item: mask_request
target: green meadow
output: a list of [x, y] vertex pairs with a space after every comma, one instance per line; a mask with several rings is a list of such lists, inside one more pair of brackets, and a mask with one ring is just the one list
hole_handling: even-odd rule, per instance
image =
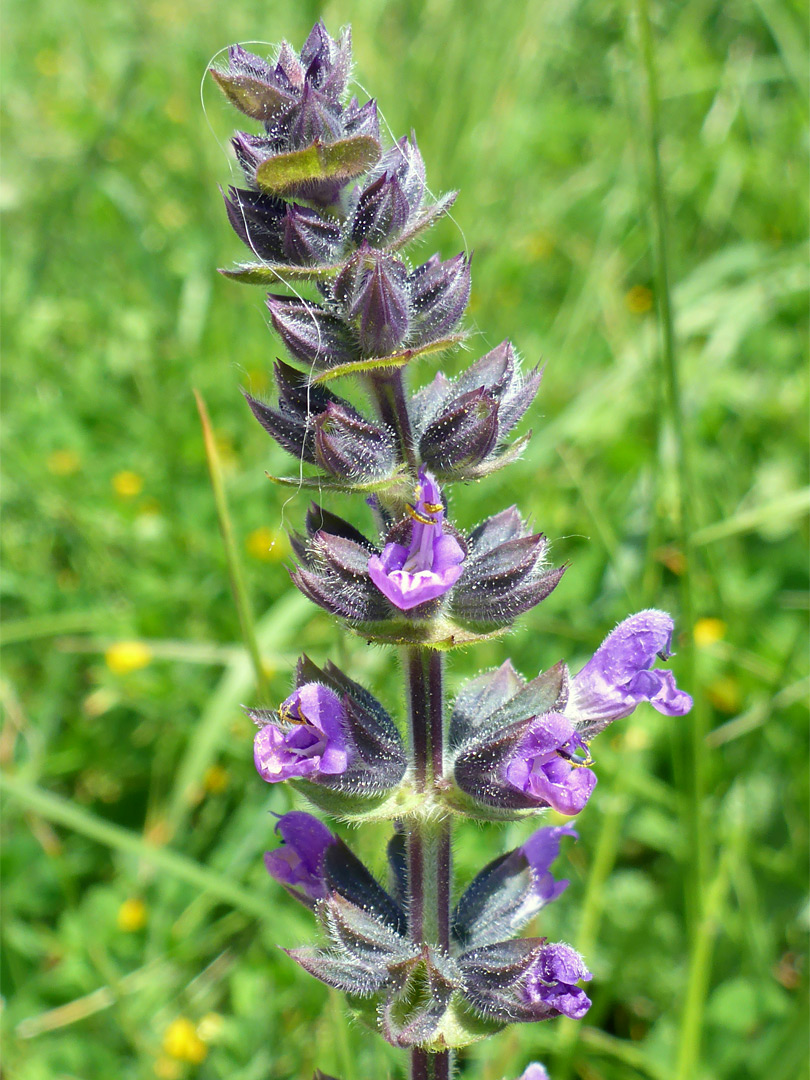
[[[358, 96], [374, 95], [393, 137], [416, 130], [433, 193], [461, 189], [452, 214], [411, 258], [474, 250], [468, 345], [444, 361], [452, 372], [508, 337], [528, 364], [547, 364], [524, 458], [488, 481], [452, 489], [450, 510], [462, 529], [514, 502], [552, 539], [554, 560], [571, 564], [559, 588], [507, 637], [451, 656], [449, 686], [508, 657], [529, 677], [563, 658], [577, 671], [618, 619], [650, 605], [672, 611], [679, 633], [673, 670], [697, 703], [687, 718], [665, 718], [646, 705], [593, 742], [599, 783], [555, 869], [571, 886], [539, 919], [535, 932], [579, 947], [594, 974], [588, 1018], [512, 1028], [462, 1055], [461, 1080], [514, 1080], [537, 1058], [556, 1080], [790, 1080], [807, 1077], [808, 655], [807, 550], [807, 14], [798, 0], [502, 0], [248, 0], [6, 1], [3, 51], [3, 404], [2, 935], [5, 1074], [15, 1080], [309, 1080], [315, 1067], [344, 1080], [404, 1080], [404, 1056], [354, 1021], [338, 996], [310, 978], [279, 950], [314, 939], [313, 919], [266, 876], [261, 856], [293, 794], [258, 779], [243, 704], [275, 705], [288, 695], [297, 654], [336, 661], [401, 713], [398, 658], [345, 633], [291, 587], [286, 530], [301, 527], [309, 494], [266, 479], [298, 469], [252, 420], [239, 389], [271, 394], [270, 367], [282, 348], [268, 327], [262, 292], [216, 274], [245, 253], [228, 227], [218, 187], [237, 177], [227, 140], [239, 120], [204, 73], [218, 50], [237, 40], [265, 55], [284, 36], [299, 48], [314, 20], [353, 25]], [[207, 403], [234, 544], [269, 688], [257, 691], [232, 591], [193, 390]], [[457, 884], [532, 831], [528, 822], [458, 829]], [[341, 833], [380, 875], [386, 830], [377, 825]], [[333, 497], [327, 505], [369, 528], [363, 504]], [[414, 388], [436, 372], [430, 357], [409, 373]]]

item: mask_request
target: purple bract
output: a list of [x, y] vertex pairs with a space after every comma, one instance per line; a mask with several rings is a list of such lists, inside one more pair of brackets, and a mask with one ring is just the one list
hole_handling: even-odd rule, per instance
[[343, 726], [344, 711], [337, 693], [318, 683], [306, 683], [300, 687], [281, 704], [278, 713], [280, 723], [265, 724], [257, 733], [254, 742], [254, 759], [257, 770], [264, 780], [271, 783], [301, 777], [312, 778], [319, 774], [339, 774], [345, 772], [348, 766], [347, 742]]
[[413, 520], [411, 543], [407, 548], [402, 544], [388, 543], [380, 556], [374, 554], [368, 561], [368, 571], [372, 581], [393, 605], [404, 611], [441, 596], [451, 588], [461, 575], [464, 552], [457, 540], [443, 529], [444, 513], [440, 490], [432, 476], [421, 468], [416, 493], [416, 505], [410, 509]]

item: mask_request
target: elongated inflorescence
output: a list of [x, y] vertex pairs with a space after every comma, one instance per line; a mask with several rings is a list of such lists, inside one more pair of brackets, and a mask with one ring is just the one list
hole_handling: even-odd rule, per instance
[[[447, 504], [446, 485], [485, 477], [519, 457], [529, 437], [512, 434], [537, 394], [542, 372], [522, 367], [513, 345], [504, 341], [452, 380], [440, 372], [418, 391], [408, 386], [418, 358], [450, 349], [464, 339], [462, 320], [470, 293], [470, 261], [466, 254], [414, 262], [408, 246], [449, 210], [456, 193], [433, 199], [414, 135], [384, 147], [375, 103], [349, 98], [350, 32], [333, 39], [318, 22], [299, 53], [284, 41], [270, 63], [235, 45], [213, 77], [233, 105], [254, 122], [254, 131], [236, 133], [232, 144], [246, 181], [224, 194], [227, 216], [250, 258], [223, 273], [237, 281], [267, 287], [270, 319], [290, 358], [275, 361], [276, 398], [265, 402], [246, 394], [248, 407], [268, 434], [312, 474], [279, 482], [358, 494], [375, 521], [372, 534], [313, 501], [291, 541], [296, 560], [291, 580], [307, 597], [367, 641], [399, 646], [406, 675], [407, 717], [392, 717], [381, 702], [331, 662], [319, 667], [303, 655], [290, 695], [273, 710], [247, 710], [256, 725], [255, 768], [267, 783], [287, 782], [332, 818], [391, 822], [388, 885], [384, 888], [331, 828], [307, 812], [288, 812], [275, 824], [279, 844], [264, 857], [270, 875], [317, 916], [322, 943], [288, 950], [291, 957], [315, 978], [345, 993], [353, 1009], [394, 1045], [410, 1049], [413, 1080], [450, 1077], [452, 1051], [512, 1023], [585, 1015], [590, 1002], [583, 984], [592, 978], [583, 959], [567, 944], [516, 935], [568, 885], [551, 871], [564, 838], [577, 835], [570, 823], [539, 827], [519, 846], [486, 864], [453, 902], [450, 832], [455, 818], [514, 819], [550, 810], [571, 818], [583, 810], [598, 780], [588, 745], [599, 732], [646, 701], [668, 716], [684, 715], [692, 704], [667, 670], [654, 666], [672, 653], [673, 621], [664, 611], [645, 610], [622, 621], [580, 671], [572, 674], [563, 661], [527, 680], [507, 662], [472, 679], [446, 704], [443, 685], [443, 653], [502, 633], [556, 589], [565, 569], [549, 561], [547, 538], [529, 527], [515, 506], [504, 508], [469, 530], [457, 528]], [[347, 377], [359, 381], [372, 407], [366, 414], [338, 391]], [[521, 1080], [544, 1080], [544, 1068], [529, 1064]]]

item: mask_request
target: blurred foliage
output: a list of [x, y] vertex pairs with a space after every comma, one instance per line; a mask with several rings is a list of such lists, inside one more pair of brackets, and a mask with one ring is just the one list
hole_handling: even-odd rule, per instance
[[[474, 247], [473, 356], [509, 336], [529, 362], [548, 359], [530, 454], [498, 479], [453, 492], [452, 511], [463, 526], [517, 500], [573, 564], [561, 587], [508, 638], [453, 659], [450, 682], [508, 655], [528, 675], [564, 656], [575, 667], [626, 612], [654, 604], [677, 612], [684, 559], [677, 542], [678, 483], [667, 425], [657, 323], [645, 89], [634, 7], [595, 0], [477, 3], [461, 0], [278, 0], [273, 4], [145, 0], [143, 4], [7, 0], [4, 48], [6, 154], [0, 199], [4, 216], [4, 706], [3, 945], [6, 1072], [18, 1080], [89, 1077], [256, 1080], [309, 1077], [315, 1065], [346, 1080], [403, 1076], [401, 1055], [347, 1020], [340, 1003], [277, 950], [311, 936], [311, 921], [265, 877], [260, 858], [289, 793], [262, 786], [251, 767], [251, 728], [237, 707], [254, 693], [228, 580], [192, 388], [201, 390], [212, 417], [262, 652], [276, 701], [286, 695], [296, 652], [334, 658], [397, 707], [395, 659], [348, 638], [290, 591], [284, 529], [300, 524], [307, 498], [272, 488], [263, 474], [289, 464], [248, 415], [238, 387], [264, 392], [278, 345], [268, 334], [261, 293], [219, 279], [213, 270], [242, 256], [215, 189], [235, 171], [225, 143], [236, 119], [203, 74], [216, 48], [261, 36], [300, 43], [319, 14], [331, 29], [353, 22], [357, 79], [375, 93], [395, 136], [415, 128], [434, 190], [462, 189], [453, 215], [430, 240], [447, 255]], [[704, 1038], [697, 1078], [790, 1080], [806, 1074], [807, 679], [805, 337], [807, 303], [804, 8], [792, 0], [667, 0], [652, 9], [661, 94], [662, 153], [694, 526], [697, 684], [711, 730], [706, 743], [704, 920], [689, 923], [683, 881], [695, 879], [683, 747], [694, 718], [675, 723], [645, 708], [594, 746], [601, 782], [559, 867], [572, 886], [543, 917], [541, 933], [587, 946], [595, 1004], [583, 1028], [558, 1023], [512, 1030], [469, 1052], [458, 1075], [483, 1080], [516, 1077], [534, 1056], [546, 1061], [555, 1080], [665, 1080], [674, 1074], [687, 986], [694, 990]], [[529, 829], [462, 827], [456, 849], [459, 882]], [[371, 827], [351, 839], [377, 870], [385, 832]]]

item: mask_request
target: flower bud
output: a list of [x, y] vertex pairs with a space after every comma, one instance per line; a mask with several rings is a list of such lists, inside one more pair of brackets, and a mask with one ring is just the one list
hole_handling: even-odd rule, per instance
[[439, 339], [454, 329], [463, 314], [469, 299], [470, 289], [470, 262], [463, 253], [444, 262], [436, 255], [412, 272], [408, 279], [413, 317], [413, 343], [422, 344]]
[[347, 327], [341, 319], [321, 306], [297, 299], [270, 294], [266, 301], [274, 328], [293, 357], [304, 364], [321, 370], [351, 361], [356, 358], [356, 350]]
[[333, 295], [343, 306], [347, 323], [354, 328], [362, 354], [368, 357], [383, 357], [395, 351], [408, 335], [410, 321], [407, 271], [404, 264], [392, 256], [375, 251], [364, 244], [335, 281]]
[[546, 569], [544, 557], [548, 542], [542, 534], [526, 534], [524, 526], [516, 510], [512, 508], [481, 523], [468, 537], [469, 556], [451, 601], [451, 611], [460, 620], [483, 626], [505, 626], [547, 597], [560, 581], [565, 568]]
[[394, 436], [389, 430], [363, 420], [353, 409], [332, 403], [315, 419], [315, 453], [318, 462], [333, 476], [351, 481], [359, 482], [382, 478], [390, 475], [397, 464]]
[[[509, 447], [506, 438], [530, 405], [539, 387], [541, 372], [535, 369], [524, 380], [510, 342], [505, 342], [474, 363], [455, 380], [448, 380], [441, 372], [411, 399], [411, 419], [423, 459], [429, 462], [441, 476], [456, 480], [478, 479], [515, 460], [524, 447], [527, 437]], [[463, 426], [454, 440], [445, 446], [446, 432], [455, 434], [456, 425]], [[472, 402], [478, 403], [471, 417], [468, 411]]]
[[477, 465], [486, 459], [494, 446], [498, 435], [498, 404], [495, 398], [482, 387], [459, 396], [427, 426], [419, 441], [419, 453], [424, 462], [444, 475], [454, 476], [464, 471], [465, 467]]

